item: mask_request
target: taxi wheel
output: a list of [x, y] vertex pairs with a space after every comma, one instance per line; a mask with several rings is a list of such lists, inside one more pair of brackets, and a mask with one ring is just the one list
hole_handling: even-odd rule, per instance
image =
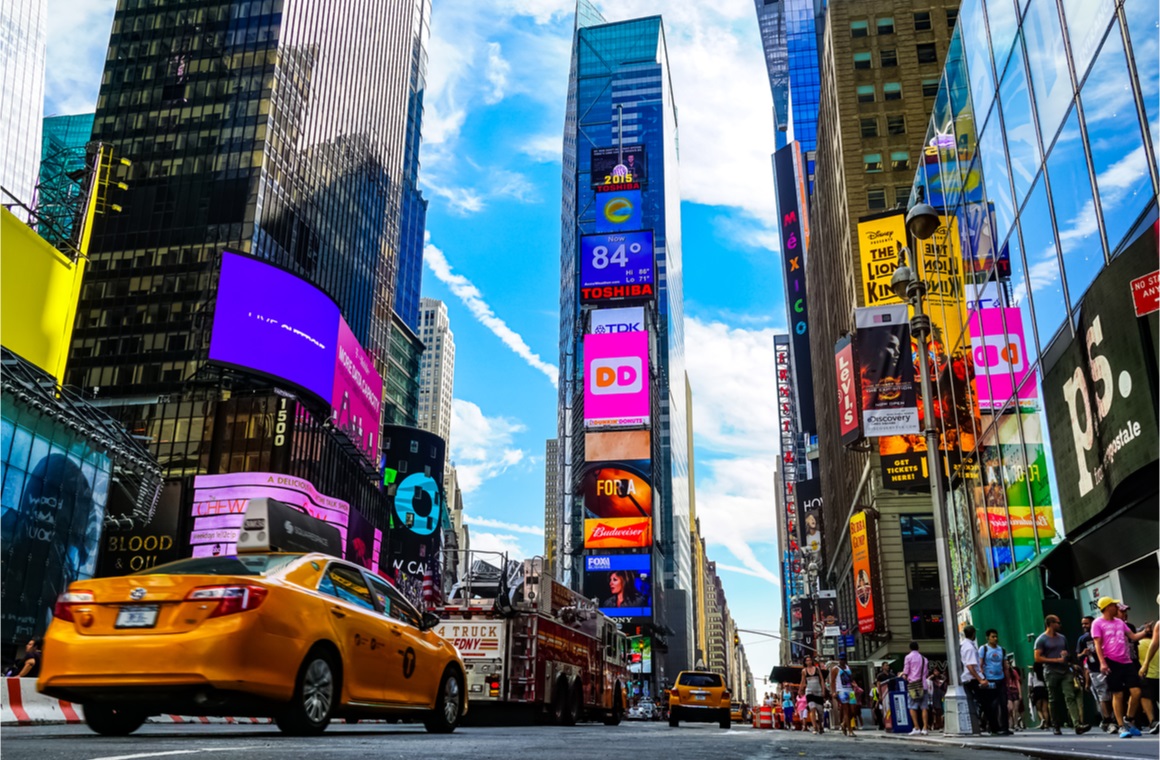
[[299, 671], [294, 695], [291, 701], [274, 720], [283, 733], [295, 736], [311, 736], [321, 734], [327, 727], [339, 697], [338, 679], [332, 656], [325, 651], [316, 649], [309, 653]]
[[673, 728], [679, 727], [679, 720], [675, 717], [670, 716], [669, 721], [669, 726]]
[[719, 724], [721, 729], [731, 729], [731, 716], [727, 716], [727, 717], [721, 720]]
[[453, 668], [449, 666], [444, 673], [437, 694], [434, 708], [425, 721], [425, 726], [428, 732], [442, 734], [451, 733], [458, 727], [462, 714], [464, 693], [461, 675]]
[[125, 736], [132, 733], [143, 724], [148, 716], [144, 712], [128, 710], [114, 706], [99, 704], [87, 704], [83, 708], [85, 722], [94, 732], [106, 736]]

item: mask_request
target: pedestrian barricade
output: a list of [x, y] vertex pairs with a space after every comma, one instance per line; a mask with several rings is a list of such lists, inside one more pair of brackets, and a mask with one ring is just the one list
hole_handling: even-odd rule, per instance
[[760, 721], [758, 727], [764, 729], [772, 729], [773, 727], [772, 706], [763, 704], [760, 709]]

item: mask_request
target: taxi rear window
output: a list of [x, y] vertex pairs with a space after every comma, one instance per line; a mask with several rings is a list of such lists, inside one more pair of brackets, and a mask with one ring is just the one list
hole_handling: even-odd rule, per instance
[[720, 676], [716, 674], [706, 673], [685, 673], [680, 675], [678, 684], [683, 686], [707, 688], [722, 686], [722, 680]]
[[185, 559], [139, 571], [132, 575], [264, 575], [276, 571], [302, 556], [298, 554], [248, 554], [243, 556], [222, 556]]

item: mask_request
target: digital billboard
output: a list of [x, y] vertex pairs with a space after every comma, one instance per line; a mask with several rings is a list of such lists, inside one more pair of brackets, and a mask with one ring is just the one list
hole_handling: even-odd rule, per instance
[[378, 457], [378, 446], [383, 390], [383, 379], [376, 370], [370, 356], [362, 347], [344, 319], [339, 318], [333, 387], [331, 397], [332, 419], [336, 427], [350, 438], [369, 460], [376, 461]]
[[647, 169], [646, 150], [644, 144], [635, 144], [609, 148], [594, 148], [591, 152], [591, 187], [599, 192], [629, 187], [639, 187], [640, 183], [647, 180]]
[[448, 519], [443, 484], [446, 460], [446, 442], [439, 435], [415, 427], [386, 425], [383, 434], [383, 461], [385, 486], [392, 503], [390, 547], [383, 553], [380, 568], [382, 574], [393, 579], [412, 599], [420, 599], [423, 575], [430, 570], [438, 576], [438, 555], [442, 537], [441, 528]]
[[628, 671], [634, 674], [652, 674], [651, 636], [637, 636], [630, 638], [630, 655]]
[[638, 332], [645, 332], [645, 320], [644, 307], [608, 308], [593, 309], [589, 313], [589, 326], [587, 332], [591, 334]]
[[627, 548], [646, 548], [652, 546], [651, 518], [598, 518], [585, 520], [585, 538], [584, 547], [594, 549]]
[[602, 462], [644, 460], [651, 459], [650, 434], [649, 430], [632, 430], [628, 431], [606, 431], [585, 433], [584, 440], [585, 462]]
[[642, 216], [642, 194], [640, 190], [622, 190], [618, 189], [610, 192], [597, 194], [595, 201], [595, 229], [597, 233], [619, 232], [637, 230], [643, 227]]
[[587, 428], [646, 426], [650, 419], [650, 393], [649, 334], [645, 332], [592, 335], [584, 335], [584, 421]]
[[871, 437], [919, 433], [919, 422], [910, 331], [906, 305], [897, 305], [855, 309], [857, 361], [860, 371], [862, 422], [864, 435]]
[[642, 285], [654, 283], [654, 238], [652, 230], [585, 235], [581, 237], [581, 274], [580, 285], [583, 290], [606, 286]]
[[[1021, 308], [984, 308], [971, 312], [969, 325], [977, 394], [980, 408], [999, 410], [1015, 393], [1015, 389], [1019, 386], [1019, 403], [1021, 407], [1033, 406], [1037, 395], [1036, 371], [1029, 366]], [[1023, 383], [1030, 376], [1033, 380]]]
[[653, 515], [652, 491], [648, 478], [648, 461], [636, 463], [618, 463], [614, 466], [598, 466], [587, 470], [581, 479], [580, 491], [583, 498], [586, 515], [593, 518], [647, 518]]
[[585, 557], [584, 596], [596, 600], [600, 611], [621, 623], [632, 622], [639, 618], [651, 618], [652, 593], [651, 580], [651, 555], [647, 553], [638, 554], [590, 555]]

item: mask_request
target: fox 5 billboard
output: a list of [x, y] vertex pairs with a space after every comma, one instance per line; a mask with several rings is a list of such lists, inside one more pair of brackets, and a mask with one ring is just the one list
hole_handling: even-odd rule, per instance
[[584, 335], [584, 422], [586, 428], [625, 427], [648, 426], [650, 419], [650, 397], [649, 336], [647, 332]]

